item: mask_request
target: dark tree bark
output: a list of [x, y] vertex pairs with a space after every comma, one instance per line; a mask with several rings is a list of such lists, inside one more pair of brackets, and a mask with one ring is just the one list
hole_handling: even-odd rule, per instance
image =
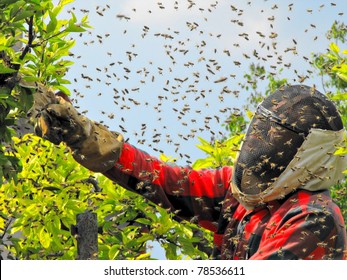
[[97, 259], [98, 255], [98, 232], [97, 217], [96, 213], [92, 213], [88, 211], [77, 215], [76, 218], [77, 223], [73, 230], [77, 240], [77, 246], [78, 254], [77, 259], [82, 260], [89, 260], [87, 259], [93, 260]]

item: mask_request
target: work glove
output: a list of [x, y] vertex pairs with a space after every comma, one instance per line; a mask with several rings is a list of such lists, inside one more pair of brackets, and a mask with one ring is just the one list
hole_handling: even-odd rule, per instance
[[[72, 154], [76, 161], [90, 170], [97, 172], [105, 172], [113, 167], [120, 156], [124, 142], [123, 135], [109, 131], [106, 127], [100, 124], [93, 122], [86, 117], [77, 112], [70, 102], [59, 96], [55, 96], [48, 105], [46, 104], [37, 111], [37, 119], [35, 127], [35, 133], [40, 136], [56, 144], [64, 142], [71, 148]], [[37, 98], [34, 95], [34, 107]]]

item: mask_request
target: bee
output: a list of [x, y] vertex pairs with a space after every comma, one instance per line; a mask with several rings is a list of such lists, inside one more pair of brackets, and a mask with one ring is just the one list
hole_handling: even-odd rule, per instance
[[199, 219], [199, 216], [197, 215], [195, 216], [194, 216], [190, 219], [190, 223], [197, 223]]
[[122, 14], [117, 14], [116, 17], [121, 20], [124, 19], [128, 21], [129, 19], [130, 21], [130, 17], [127, 16]]
[[204, 199], [201, 197], [195, 197], [194, 200], [195, 200], [200, 204], [204, 203]]
[[225, 77], [222, 77], [214, 81], [214, 83], [219, 83], [224, 82], [229, 78]]
[[322, 242], [324, 241], [317, 243], [318, 246], [324, 248], [326, 248], [328, 244], [327, 242]]

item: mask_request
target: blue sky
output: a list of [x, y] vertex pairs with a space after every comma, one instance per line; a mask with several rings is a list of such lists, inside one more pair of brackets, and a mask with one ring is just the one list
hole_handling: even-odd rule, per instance
[[[189, 1], [142, 1], [138, 0], [120, 1], [76, 1], [73, 5], [77, 16], [82, 16], [81, 9], [88, 10], [89, 18], [93, 29], [81, 36], [76, 35], [76, 45], [73, 50], [75, 54], [75, 65], [71, 67], [68, 78], [74, 83], [68, 87], [73, 91], [79, 93], [76, 99], [82, 111], [88, 110], [87, 115], [94, 120], [103, 121], [114, 130], [122, 131], [121, 125], [124, 129], [124, 135], [130, 142], [155, 155], [159, 155], [158, 149], [178, 158], [178, 163], [182, 164], [204, 156], [196, 147], [198, 135], [208, 140], [215, 136], [219, 137], [226, 132], [221, 125], [228, 117], [233, 108], [241, 108], [249, 95], [240, 88], [240, 83], [244, 83], [243, 77], [251, 63], [258, 63], [265, 66], [267, 70], [275, 73], [284, 68], [281, 77], [287, 77], [291, 83], [296, 83], [297, 75], [306, 75], [308, 69], [312, 69], [305, 58], [310, 58], [312, 52], [323, 52], [329, 44], [324, 35], [335, 19], [342, 21], [345, 15], [338, 15], [347, 9], [347, 2], [333, 7], [329, 1], [297, 1], [291, 6], [292, 1], [254, 1], [249, 4], [245, 1], [217, 1], [193, 1], [197, 4], [188, 10]], [[305, 83], [314, 84], [321, 89], [320, 79], [307, 79]], [[162, 134], [160, 143], [152, 143], [152, 137], [158, 133]], [[228, 87], [232, 94], [219, 94], [224, 87]], [[91, 77], [93, 81], [81, 78], [81, 74]], [[219, 78], [228, 78], [225, 82], [215, 83]], [[287, 50], [296, 48], [296, 54]], [[142, 137], [142, 127], [147, 127]], [[253, 55], [254, 51], [258, 53], [258, 59]], [[271, 46], [276, 42], [276, 50]], [[274, 40], [268, 36], [277, 36]]]
[[[129, 142], [155, 156], [159, 156], [161, 150], [167, 155], [178, 158], [177, 164], [185, 165], [205, 156], [196, 146], [199, 136], [209, 140], [214, 137], [221, 138], [225, 131], [222, 124], [234, 109], [242, 109], [249, 94], [239, 86], [246, 81], [243, 77], [251, 63], [258, 63], [271, 72], [277, 73], [283, 68], [280, 78], [288, 78], [290, 83], [298, 83], [298, 75], [305, 76], [309, 71], [313, 71], [307, 60], [313, 52], [324, 52], [330, 43], [324, 36], [335, 20], [342, 21], [346, 18], [347, 1], [339, 1], [334, 4], [329, 1], [269, 1], [250, 1], [168, 0], [154, 1], [150, 0], [88, 1], [77, 0], [68, 6], [79, 18], [87, 12], [92, 29], [81, 35], [75, 34], [76, 45], [73, 49], [75, 64], [70, 68], [67, 78], [73, 82], [69, 87], [81, 111], [89, 110], [85, 114], [93, 120], [102, 121], [115, 131], [122, 131]], [[314, 85], [322, 92], [321, 80], [313, 75], [305, 84]], [[231, 93], [221, 92], [225, 86]], [[162, 257], [161, 253], [155, 252], [155, 256]], [[222, 77], [225, 81], [217, 83]]]

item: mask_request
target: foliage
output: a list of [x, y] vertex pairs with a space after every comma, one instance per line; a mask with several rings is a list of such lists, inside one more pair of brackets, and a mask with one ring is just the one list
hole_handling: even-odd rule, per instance
[[26, 135], [21, 139], [15, 138], [16, 150], [12, 155], [21, 158], [24, 163], [23, 170], [18, 176], [18, 184], [7, 182], [0, 189], [0, 228], [2, 237], [1, 244], [10, 251], [8, 257], [19, 259], [75, 259], [77, 252], [76, 241], [70, 230], [71, 225], [75, 224], [76, 215], [87, 210], [97, 213], [100, 230], [99, 239], [99, 259], [151, 259], [151, 254], [144, 249], [148, 240], [157, 241], [165, 250], [167, 259], [195, 258], [206, 259], [208, 255], [200, 250], [197, 245], [207, 238], [206, 243], [211, 245], [211, 236], [207, 234], [204, 238], [193, 236], [199, 227], [190, 224], [172, 219], [173, 214], [168, 212], [164, 209], [153, 205], [141, 197], [118, 186], [103, 176], [92, 173], [74, 161], [71, 155], [63, 144], [56, 146], [36, 136]]
[[[313, 63], [322, 79], [322, 84], [325, 89], [327, 95], [336, 103], [342, 119], [345, 128], [347, 128], [347, 49], [341, 50], [339, 46], [344, 44], [347, 39], [347, 26], [343, 23], [335, 22], [327, 33], [327, 38], [334, 41], [330, 43], [329, 48], [326, 53], [313, 54]], [[331, 193], [336, 202], [340, 207], [346, 223], [347, 225], [347, 179], [343, 182], [333, 187]], [[347, 143], [345, 140], [345, 145], [337, 150], [336, 154], [341, 155], [347, 155]], [[345, 172], [347, 175], [347, 170]]]
[[345, 23], [341, 22], [335, 21], [331, 27], [326, 34], [327, 39], [330, 40], [334, 40], [335, 43], [339, 42], [343, 43], [342, 44], [346, 42], [347, 36], [347, 26]]
[[69, 232], [70, 225], [75, 223], [74, 212], [87, 209], [89, 201], [92, 196], [91, 186], [76, 178], [89, 178], [90, 173], [66, 156], [64, 152], [65, 148], [60, 145], [59, 149], [53, 149], [52, 145], [38, 138], [27, 135], [20, 139], [15, 138], [16, 151], [13, 155], [21, 158], [25, 163], [22, 171], [18, 176], [17, 184], [7, 182], [1, 186], [1, 229], [5, 235], [2, 241], [11, 252], [10, 256], [21, 259], [37, 259], [54, 258], [59, 255], [66, 259], [74, 258], [74, 240]]
[[203, 151], [209, 156], [207, 158], [201, 159], [196, 160], [192, 166], [194, 169], [211, 168], [216, 168], [224, 166], [233, 165], [240, 143], [243, 137], [243, 134], [237, 134], [221, 142], [217, 140], [212, 144], [200, 137], [199, 138], [201, 144], [197, 145], [196, 146]]
[[[248, 104], [255, 107], [261, 102], [263, 98], [276, 90], [282, 86], [287, 85], [288, 83], [286, 78], [281, 78], [277, 77], [281, 74], [282, 70], [280, 68], [278, 75], [266, 71], [264, 66], [257, 64], [251, 63], [249, 67], [249, 72], [244, 75], [245, 81], [241, 86], [246, 92], [249, 91]], [[260, 81], [263, 81], [265, 84], [265, 91], [263, 91]]]
[[0, 185], [3, 178], [7, 179], [16, 178], [16, 174], [21, 170], [21, 164], [16, 157], [3, 155], [3, 146], [8, 147], [11, 142], [11, 137], [17, 134], [13, 127], [17, 120], [25, 115], [32, 105], [33, 99], [31, 88], [35, 87], [35, 82], [69, 93], [68, 89], [63, 85], [71, 83], [63, 78], [68, 68], [73, 62], [66, 58], [75, 41], [66, 38], [72, 32], [82, 32], [89, 27], [86, 16], [79, 21], [71, 11], [71, 19], [57, 19], [65, 5], [69, 4], [73, 0], [62, 0], [55, 6], [51, 0], [31, 0], [27, 1], [21, 0], [0, 0], [0, 7], [2, 12], [0, 16], [0, 138]]

